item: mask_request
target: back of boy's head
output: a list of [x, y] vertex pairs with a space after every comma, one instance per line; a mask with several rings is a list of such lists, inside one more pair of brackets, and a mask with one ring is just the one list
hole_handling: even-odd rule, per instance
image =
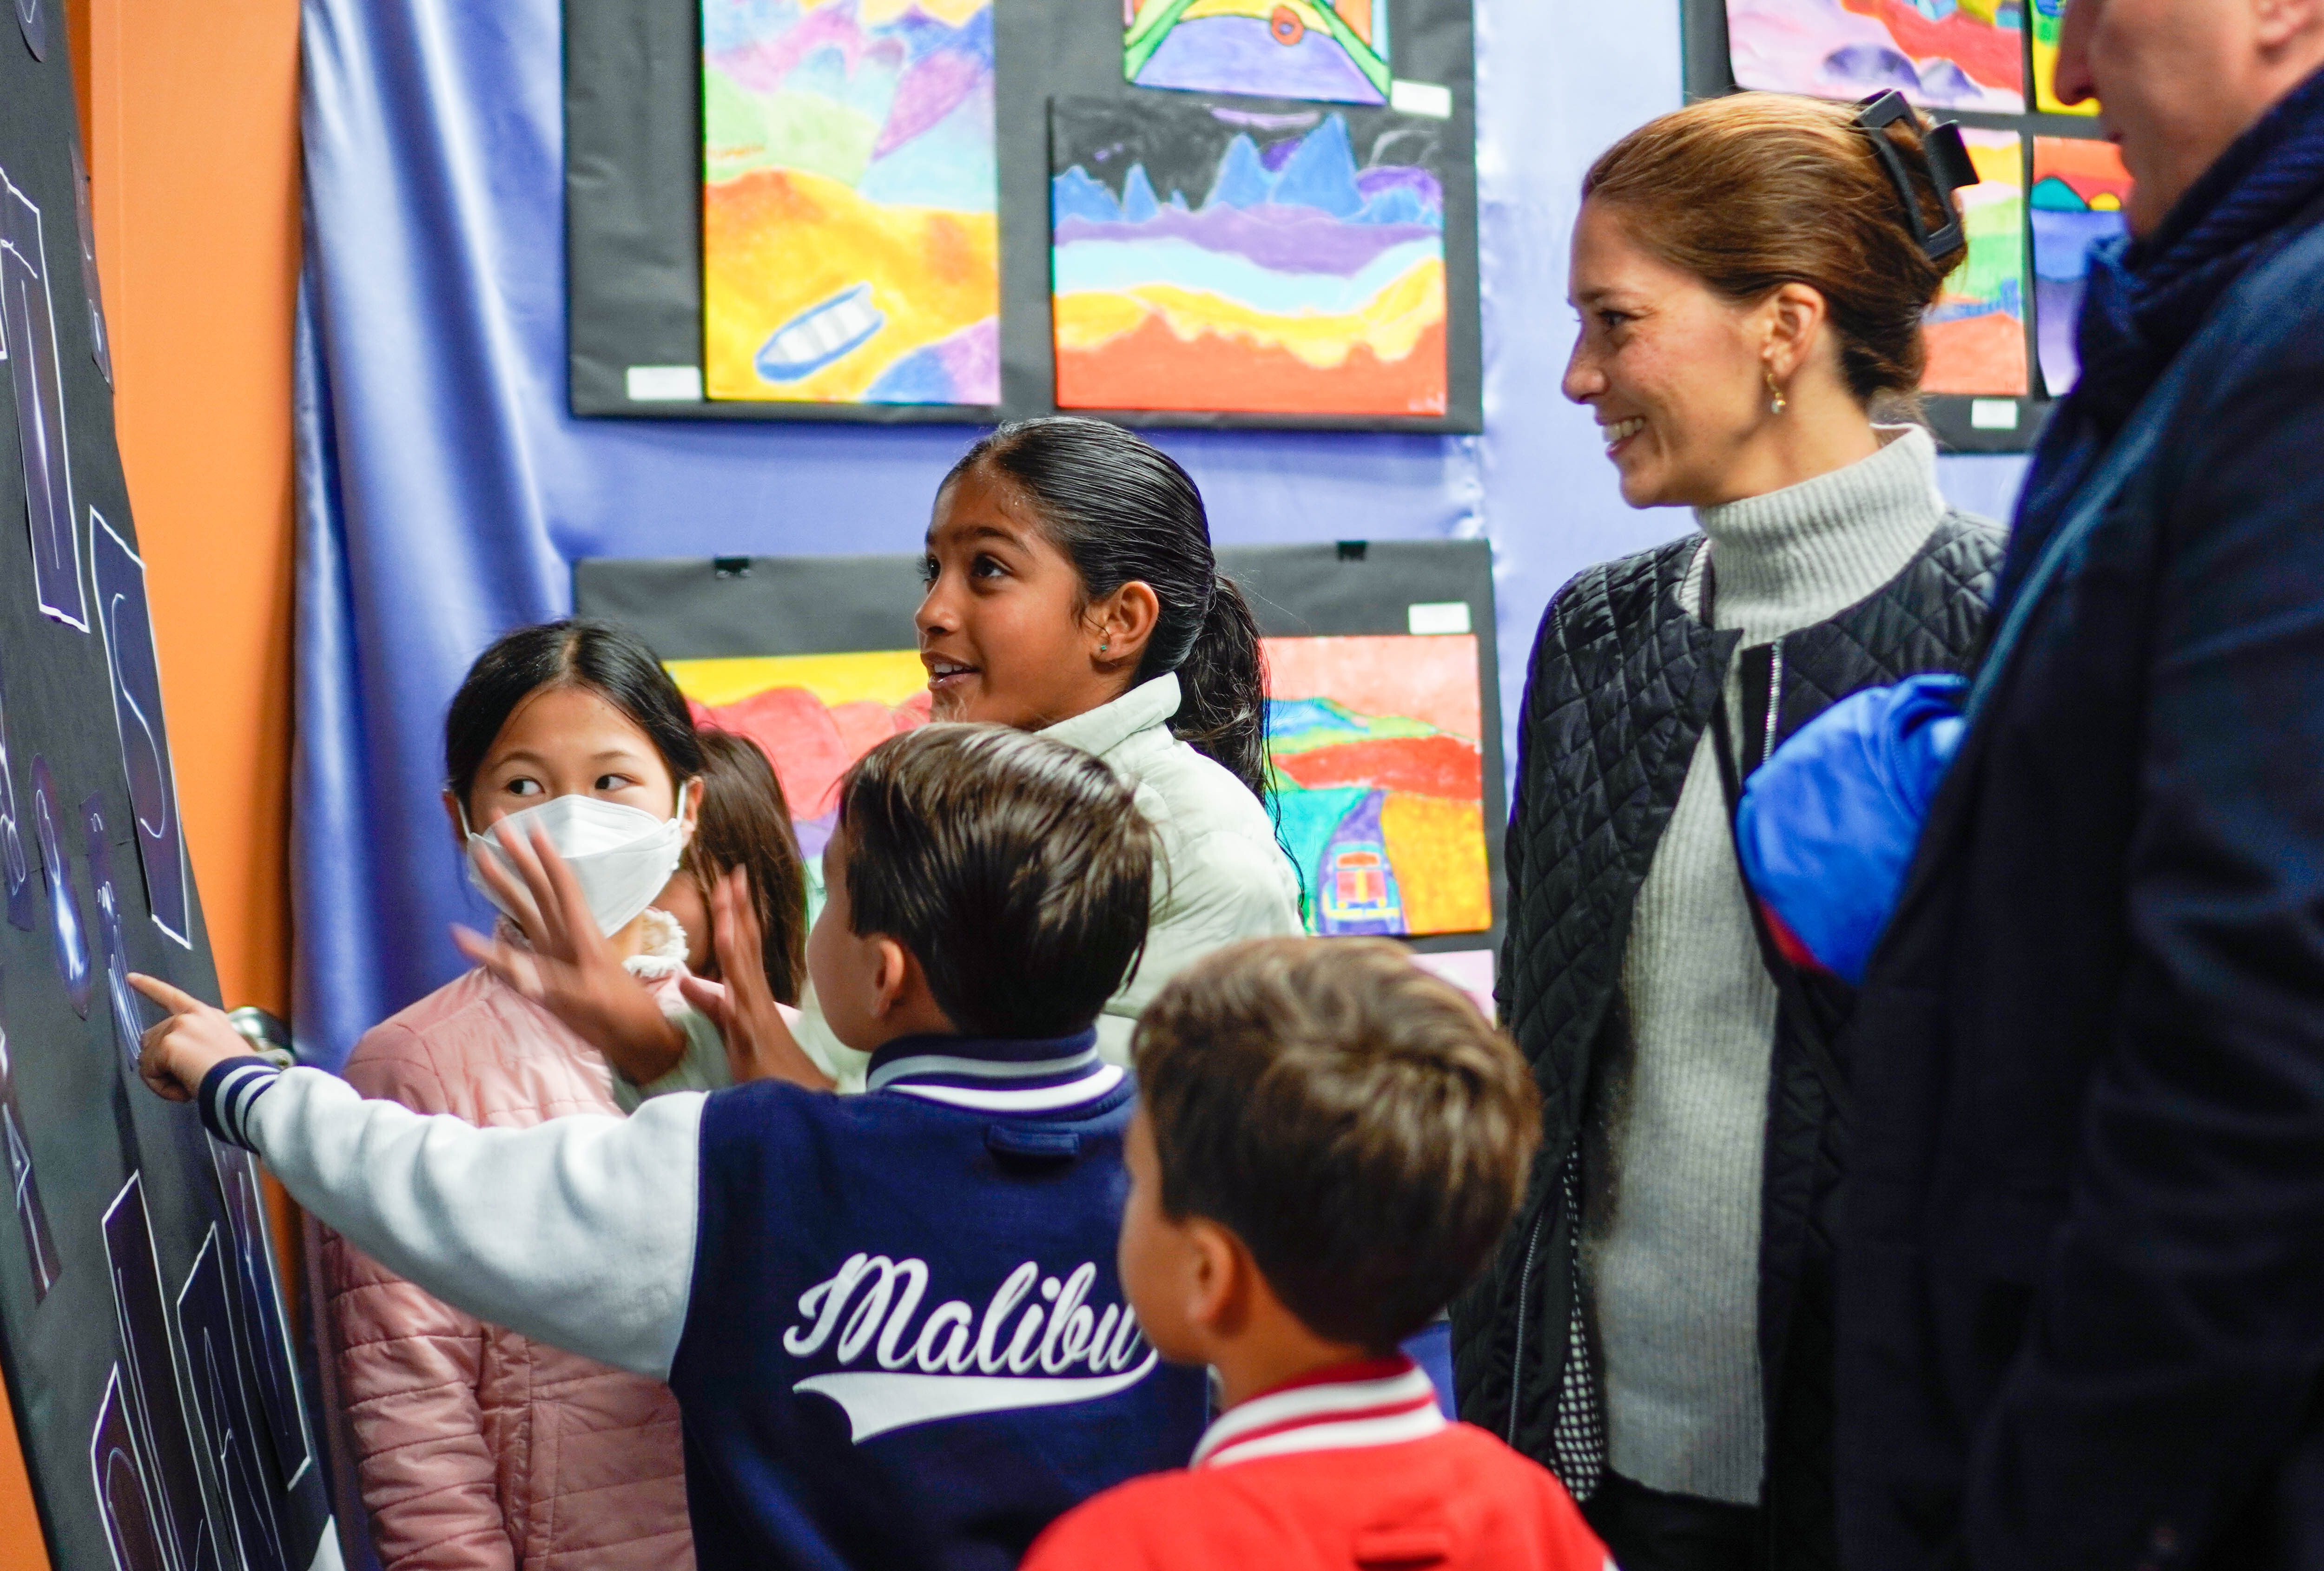
[[1283, 1305], [1315, 1335], [1383, 1354], [1428, 1323], [1480, 1269], [1514, 1216], [1539, 1134], [1539, 1095], [1521, 1055], [1459, 989], [1418, 968], [1402, 947], [1384, 940], [1266, 939], [1232, 945], [1178, 974], [1142, 1013], [1136, 1038], [1136, 1073], [1159, 1156], [1162, 1208], [1172, 1217], [1203, 1217], [1234, 1232]]
[[705, 891], [730, 868], [744, 868], [762, 933], [763, 965], [773, 997], [788, 1004], [797, 1002], [806, 976], [804, 954], [806, 923], [804, 872], [785, 793], [767, 757], [752, 740], [729, 731], [706, 728], [697, 732], [702, 751], [704, 787], [694, 836], [684, 851], [683, 864]]
[[843, 781], [839, 813], [851, 928], [859, 935], [886, 933], [917, 958], [936, 1003], [963, 1034], [998, 1038], [1050, 1038], [1087, 1030], [1137, 962], [1146, 936], [1153, 856], [1150, 831], [1135, 805], [1133, 787], [1096, 757], [1062, 742], [993, 724], [932, 724], [896, 736], [863, 756]]

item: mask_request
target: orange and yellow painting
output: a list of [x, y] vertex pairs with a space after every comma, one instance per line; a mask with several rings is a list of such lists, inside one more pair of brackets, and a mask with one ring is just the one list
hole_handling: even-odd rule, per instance
[[999, 401], [999, 271], [991, 0], [703, 0], [705, 390], [712, 399], [987, 406]]
[[2065, 0], [2031, 0], [2031, 43], [2036, 107], [2040, 112], [2096, 117], [2101, 106], [2094, 97], [2069, 106], [2058, 95], [2055, 81]]
[[2029, 219], [2032, 233], [2038, 362], [2048, 394], [2062, 398], [2079, 379], [2079, 349], [2076, 335], [2091, 252], [2096, 246], [2128, 232], [2125, 208], [2131, 198], [2133, 182], [2117, 147], [2107, 140], [2034, 137]]
[[1484, 931], [1492, 925], [1492, 911], [1485, 837], [1481, 701], [1475, 636], [1379, 636], [1267, 639], [1269, 739], [1274, 773], [1272, 801], [1279, 834], [1307, 890], [1307, 924], [1315, 932], [1420, 935]]
[[2027, 262], [2024, 152], [2019, 133], [1965, 129], [1961, 133], [1980, 180], [1958, 193], [1968, 246], [1967, 259], [1946, 282], [1925, 323], [1928, 362], [1921, 389], [1925, 392], [2023, 397], [2030, 391], [2025, 315]]
[[700, 722], [750, 738], [766, 753], [785, 792], [803, 854], [817, 858], [835, 822], [838, 781], [853, 763], [886, 738], [925, 722], [930, 716], [927, 674], [915, 650], [673, 660], [666, 664]]
[[[1315, 932], [1418, 934], [1485, 932], [1493, 922], [1485, 839], [1481, 695], [1474, 635], [1273, 638], [1264, 640], [1273, 770], [1270, 808], [1307, 894], [1309, 928]], [[788, 798], [803, 853], [817, 858], [836, 823], [836, 785], [848, 767], [880, 741], [929, 720], [926, 672], [914, 650], [677, 660], [667, 663], [699, 721], [752, 738], [770, 757]]]

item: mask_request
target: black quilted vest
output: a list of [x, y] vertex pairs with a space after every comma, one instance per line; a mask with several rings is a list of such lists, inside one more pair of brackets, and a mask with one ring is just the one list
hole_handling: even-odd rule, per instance
[[[1460, 1413], [1559, 1472], [1579, 1494], [1593, 1489], [1605, 1453], [1586, 1328], [1576, 1312], [1581, 1129], [1610, 1034], [1624, 1028], [1616, 1004], [1632, 910], [1742, 636], [1704, 626], [1678, 600], [1701, 537], [1692, 537], [1582, 573], [1552, 602], [1536, 641], [1521, 717], [1517, 792], [1506, 841], [1509, 916], [1499, 983], [1501, 1015], [1533, 1068], [1544, 1097], [1544, 1143], [1519, 1217], [1485, 1274], [1453, 1309]], [[1846, 1145], [1845, 1070], [1831, 1049], [1846, 1006], [1837, 988], [1785, 977], [1772, 1053], [1763, 1197], [1759, 1330], [1768, 1426], [1765, 1566], [1832, 1566], [1831, 1269], [1835, 1198]], [[1952, 513], [1895, 579], [1833, 618], [1742, 654], [1746, 715], [1766, 715], [1768, 690], [1780, 674], [1774, 738], [1748, 724], [1738, 745], [1752, 761], [1841, 696], [1920, 672], [1966, 669], [1978, 647], [2005, 537], [1989, 522]]]

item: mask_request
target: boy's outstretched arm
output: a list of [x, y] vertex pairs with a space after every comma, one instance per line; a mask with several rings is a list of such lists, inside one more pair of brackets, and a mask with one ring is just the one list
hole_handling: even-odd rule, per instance
[[632, 1118], [573, 1116], [521, 1130], [476, 1128], [450, 1115], [424, 1116], [390, 1102], [365, 1100], [338, 1078], [311, 1068], [284, 1071], [253, 1055], [225, 1014], [153, 978], [132, 974], [132, 985], [170, 1014], [144, 1034], [140, 1074], [156, 1092], [174, 1101], [198, 1100], [210, 1133], [257, 1153], [302, 1207], [390, 1270], [476, 1317], [632, 1372], [666, 1380], [684, 1324], [695, 1249], [701, 1095], [673, 1094], [647, 1102]]
[[736, 1083], [764, 1078], [780, 1079], [814, 1089], [832, 1089], [835, 1083], [801, 1048], [772, 997], [764, 969], [762, 933], [745, 869], [736, 866], [714, 881], [706, 894], [723, 987], [710, 986], [691, 976], [681, 980], [679, 989], [689, 1004], [715, 1024], [724, 1041], [731, 1072]]

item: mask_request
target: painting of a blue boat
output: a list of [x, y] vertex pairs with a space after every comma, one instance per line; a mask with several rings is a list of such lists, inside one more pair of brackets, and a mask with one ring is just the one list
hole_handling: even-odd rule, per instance
[[803, 311], [779, 327], [758, 351], [753, 363], [757, 375], [771, 382], [788, 382], [801, 380], [844, 357], [867, 342], [885, 326], [885, 316], [872, 301], [872, 284], [863, 281]]

